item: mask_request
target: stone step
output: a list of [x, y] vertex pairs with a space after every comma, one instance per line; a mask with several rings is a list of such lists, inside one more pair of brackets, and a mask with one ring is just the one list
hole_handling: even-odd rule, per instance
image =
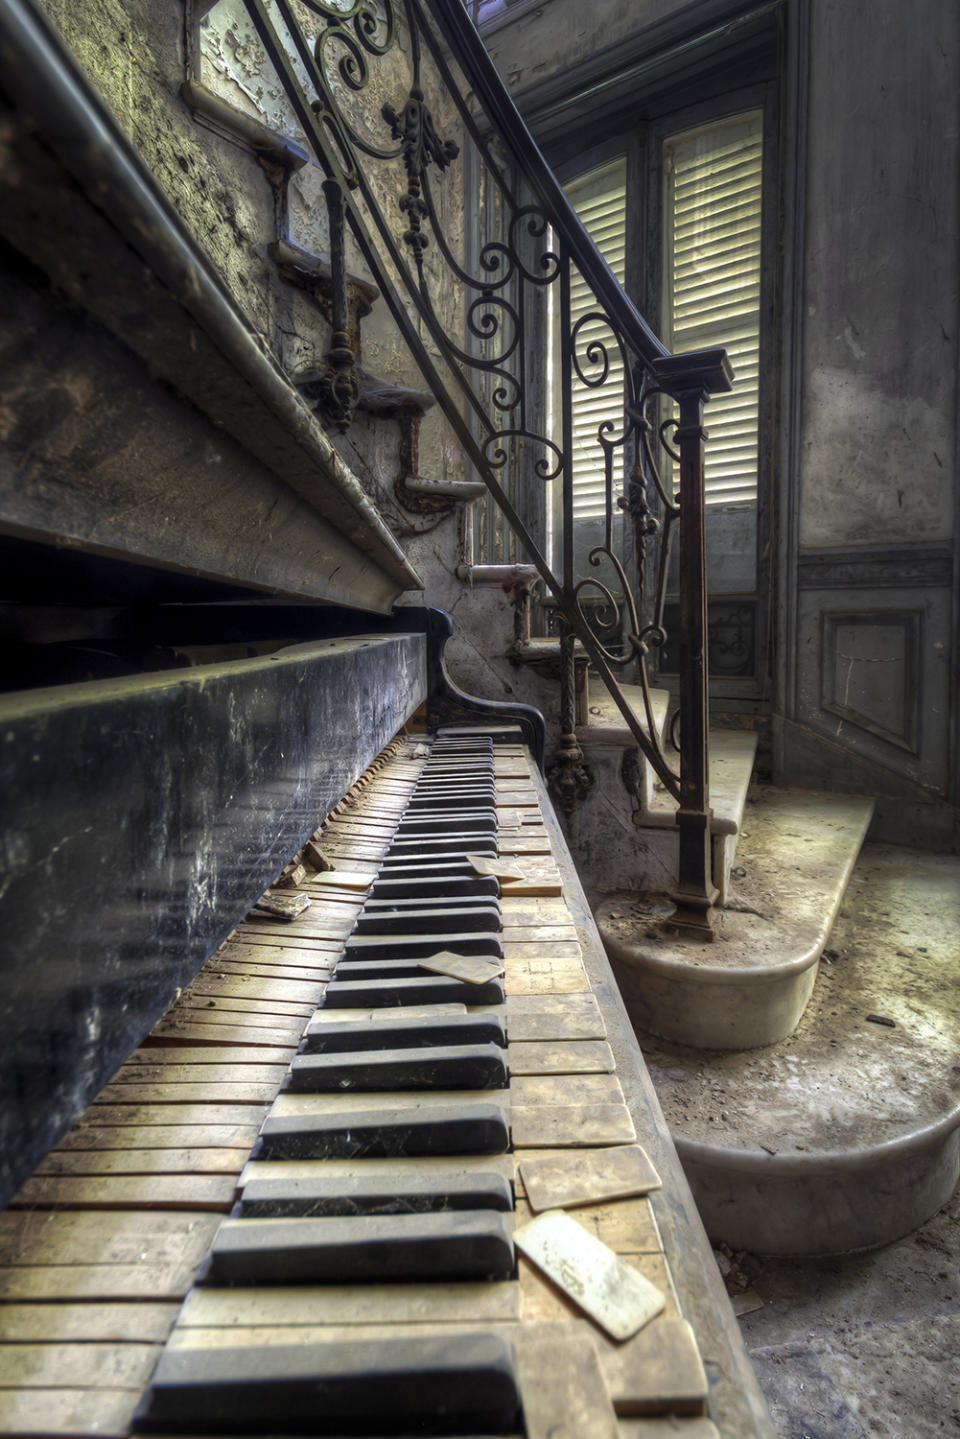
[[[823, 1256], [890, 1243], [925, 1221], [948, 1200], [960, 1175], [960, 991], [955, 976], [960, 915], [960, 859], [871, 844], [862, 848], [807, 1009], [792, 1036], [771, 1047], [744, 1053], [698, 1052], [641, 1035], [642, 1050], [709, 1235], [735, 1248], [768, 1254]], [[790, 908], [784, 869], [780, 903]]]
[[[719, 904], [726, 903], [747, 796], [751, 781], [759, 735], [746, 731], [711, 729], [709, 735], [709, 794], [713, 817], [711, 822], [713, 878], [719, 892]], [[677, 803], [658, 782], [653, 788], [650, 806], [643, 815], [642, 827], [675, 830]]]
[[[582, 746], [586, 742], [615, 745], [630, 745], [634, 742], [621, 712], [610, 694], [598, 683], [590, 697], [587, 722], [577, 728], [577, 737]], [[651, 707], [655, 733], [661, 738], [670, 706], [670, 692], [664, 689], [655, 688], [650, 690]], [[650, 725], [645, 710], [642, 686], [624, 683], [620, 687], [622, 694], [641, 723], [646, 733], [650, 734]]]
[[[576, 732], [593, 785], [570, 820], [583, 878], [589, 893], [629, 887], [668, 891], [675, 885], [678, 842], [675, 819], [677, 803], [657, 779], [646, 760], [627, 758], [636, 754], [634, 737], [613, 699], [605, 693], [591, 700], [588, 725], [578, 727]], [[709, 736], [714, 882], [724, 903], [734, 863], [744, 805], [751, 778], [758, 739], [753, 732], [712, 728]], [[671, 704], [667, 690], [651, 689], [649, 717], [640, 685], [622, 685], [622, 692], [648, 735], [652, 727], [662, 742]], [[610, 853], [610, 820], [613, 813], [623, 816], [615, 855]], [[665, 743], [668, 761], [677, 769], [677, 754]]]
[[752, 790], [741, 835], [738, 861], [726, 907], [718, 912], [718, 941], [708, 945], [681, 937], [664, 926], [670, 910], [654, 906], [635, 894], [608, 896], [597, 908], [597, 923], [634, 1026], [685, 1045], [738, 1050], [771, 1044], [789, 1035], [799, 1022], [813, 989], [819, 958], [841, 903], [873, 811], [872, 799], [766, 786]]

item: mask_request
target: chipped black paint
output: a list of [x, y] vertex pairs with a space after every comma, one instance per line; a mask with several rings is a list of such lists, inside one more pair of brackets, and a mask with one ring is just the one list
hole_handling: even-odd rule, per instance
[[11, 695], [0, 703], [0, 786], [5, 799], [0, 828], [0, 892], [3, 902], [0, 1002], [6, 1039], [0, 1062], [0, 1203], [5, 1202], [121, 1063], [316, 826], [425, 696], [424, 637], [400, 635], [319, 641], [261, 659]]

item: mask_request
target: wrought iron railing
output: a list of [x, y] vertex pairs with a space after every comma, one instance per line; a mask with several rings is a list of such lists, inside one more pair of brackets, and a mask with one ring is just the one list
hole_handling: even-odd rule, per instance
[[[671, 357], [649, 328], [601, 258], [521, 120], [460, 0], [242, 0], [306, 139], [325, 175], [333, 275], [333, 336], [326, 374], [327, 418], [344, 428], [359, 394], [346, 318], [345, 272], [352, 244], [372, 274], [446, 418], [558, 604], [564, 665], [561, 751], [575, 767], [574, 642], [580, 640], [653, 770], [677, 802], [680, 854], [677, 919], [710, 938], [711, 872], [707, 752], [706, 590], [704, 549], [703, 404], [709, 393], [730, 388], [730, 373], [723, 350]], [[622, 360], [625, 388], [622, 424], [600, 423], [593, 444], [604, 479], [604, 517], [584, 575], [577, 573], [573, 497], [574, 475], [573, 392], [603, 385], [615, 354]], [[679, 754], [678, 771], [657, 733], [647, 669], [649, 655], [663, 644], [668, 557], [676, 531], [680, 535], [679, 718], [668, 729]], [[543, 488], [560, 486], [562, 523], [553, 554], [545, 550]], [[605, 643], [589, 621], [600, 610], [621, 610], [623, 643]], [[636, 717], [615, 675], [635, 664], [646, 716]], [[571, 321], [571, 277], [578, 270], [596, 305]], [[664, 454], [678, 467], [678, 486], [660, 465]], [[646, 548], [656, 534], [657, 562], [648, 564]]]

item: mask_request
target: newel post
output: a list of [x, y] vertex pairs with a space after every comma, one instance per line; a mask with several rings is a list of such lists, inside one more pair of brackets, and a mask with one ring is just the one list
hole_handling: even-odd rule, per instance
[[711, 941], [715, 938], [712, 907], [718, 892], [713, 882], [708, 740], [709, 713], [706, 546], [705, 539], [705, 455], [704, 404], [710, 394], [731, 389], [732, 373], [724, 351], [720, 350], [667, 357], [654, 365], [657, 382], [676, 401], [680, 414], [672, 438], [680, 459], [679, 504], [679, 692], [680, 802], [676, 817], [679, 844], [678, 883], [672, 896], [678, 908], [671, 923], [694, 938]]

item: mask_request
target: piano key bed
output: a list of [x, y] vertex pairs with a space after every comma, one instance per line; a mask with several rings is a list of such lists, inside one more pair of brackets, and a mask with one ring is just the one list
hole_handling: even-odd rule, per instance
[[[289, 923], [252, 911], [15, 1197], [0, 1223], [0, 1433], [31, 1435], [223, 1434], [449, 1434], [709, 1439], [771, 1432], [578, 883], [535, 767], [515, 733], [449, 729], [426, 745], [407, 739], [326, 821], [320, 843], [335, 869], [310, 875], [297, 889], [311, 904]], [[659, 1291], [661, 1311], [628, 1340], [615, 1340], [572, 1298], [583, 1272], [559, 1287], [513, 1241], [536, 1213], [531, 1201], [568, 1206], [568, 1215]]]

